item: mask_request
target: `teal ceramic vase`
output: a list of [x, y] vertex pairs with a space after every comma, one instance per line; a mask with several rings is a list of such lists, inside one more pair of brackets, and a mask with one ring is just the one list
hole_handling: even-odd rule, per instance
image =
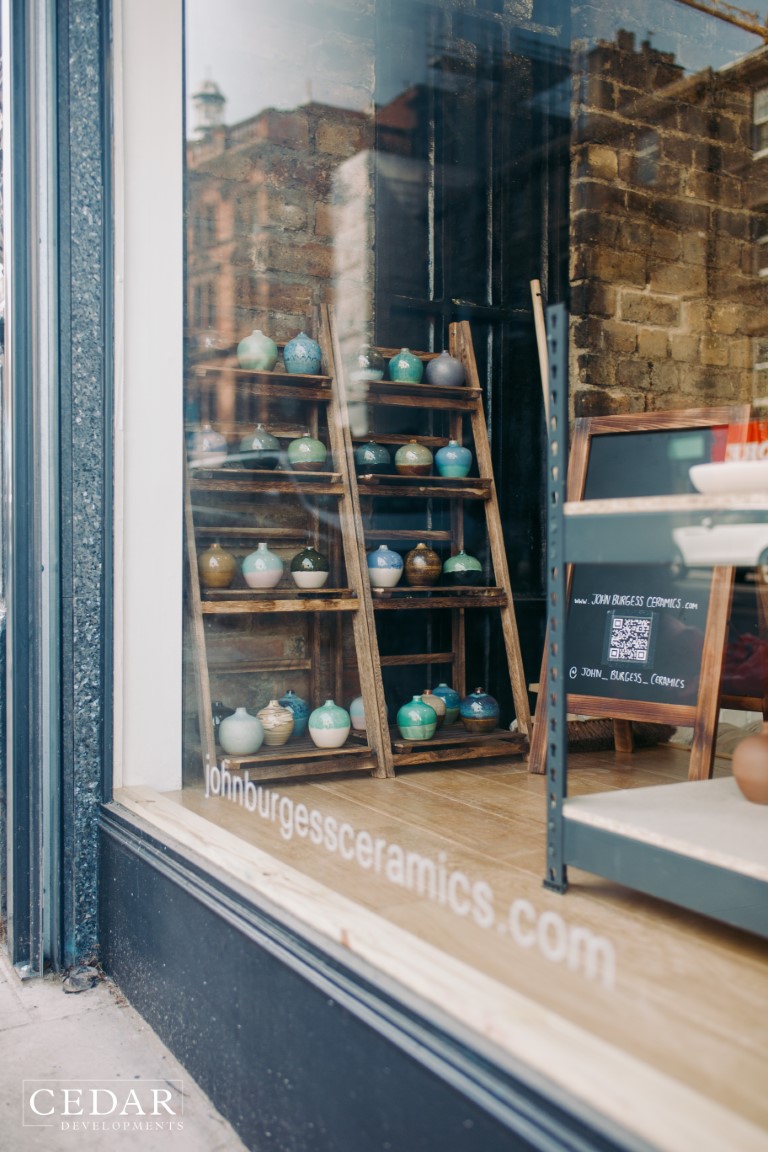
[[427, 383], [442, 386], [462, 386], [465, 382], [465, 369], [459, 360], [451, 355], [447, 350], [443, 350], [439, 355], [429, 360], [425, 370], [425, 379]]
[[223, 718], [218, 727], [218, 740], [223, 751], [229, 755], [238, 756], [244, 756], [251, 755], [258, 751], [264, 740], [265, 735], [263, 725], [259, 719], [251, 714], [243, 707], [237, 707], [233, 714]]
[[293, 735], [297, 736], [301, 736], [305, 734], [307, 730], [310, 708], [309, 704], [293, 691], [293, 690], [288, 689], [285, 694], [277, 701], [281, 706], [290, 710], [293, 714], [294, 720], [293, 731]]
[[254, 589], [268, 589], [273, 588], [279, 583], [283, 573], [284, 567], [282, 559], [277, 555], [269, 550], [265, 542], [259, 542], [255, 551], [246, 556], [242, 562], [242, 571], [247, 585]]
[[392, 469], [392, 461], [390, 452], [384, 445], [378, 444], [373, 440], [357, 446], [354, 451], [355, 468], [358, 475], [382, 475], [390, 473]]
[[330, 567], [328, 558], [311, 546], [307, 546], [291, 558], [290, 569], [292, 578], [297, 587], [307, 589], [317, 589], [322, 587], [328, 582]]
[[332, 699], [328, 699], [323, 705], [312, 712], [309, 717], [308, 726], [309, 733], [313, 741], [318, 748], [329, 749], [341, 747], [345, 742], [349, 734], [351, 726], [350, 714], [343, 708], [335, 704]]
[[419, 383], [422, 379], [424, 368], [423, 362], [406, 348], [402, 348], [400, 352], [396, 353], [389, 361], [389, 376], [392, 381], [407, 383]]
[[433, 708], [423, 702], [420, 696], [414, 695], [411, 701], [403, 705], [398, 711], [396, 721], [400, 733], [404, 740], [414, 741], [429, 740], [434, 736], [437, 726], [437, 714]]
[[375, 588], [391, 588], [396, 586], [402, 576], [404, 568], [404, 563], [401, 555], [383, 544], [368, 554], [367, 559], [368, 572], [371, 586]]
[[286, 343], [283, 352], [283, 361], [287, 374], [301, 374], [316, 375], [320, 372], [322, 361], [322, 352], [319, 344], [305, 333], [301, 331], [297, 336]]
[[380, 354], [369, 345], [363, 345], [350, 368], [350, 379], [356, 383], [382, 380], [384, 373], [384, 361]]
[[432, 694], [443, 699], [446, 706], [446, 713], [444, 721], [444, 725], [449, 725], [455, 722], [459, 715], [461, 699], [460, 694], [455, 690], [444, 682], [442, 682], [432, 690]]
[[460, 550], [459, 552], [445, 561], [443, 565], [443, 581], [446, 585], [458, 587], [469, 586], [479, 586], [483, 580], [482, 566], [477, 559]]
[[189, 443], [189, 462], [191, 468], [217, 468], [227, 463], [228, 451], [228, 444], [225, 436], [214, 429], [210, 423], [205, 423], [191, 435]]
[[414, 476], [427, 476], [431, 474], [433, 463], [433, 456], [431, 451], [427, 446], [420, 444], [415, 440], [411, 440], [397, 449], [395, 456], [395, 467], [398, 474]]
[[496, 700], [481, 688], [477, 689], [462, 700], [460, 706], [460, 717], [465, 728], [472, 733], [481, 733], [494, 730], [498, 726], [500, 711], [499, 706]]
[[327, 455], [327, 448], [320, 440], [313, 438], [308, 431], [300, 437], [293, 440], [288, 444], [287, 451], [288, 460], [292, 469], [298, 471], [321, 471], [325, 466]]
[[352, 700], [349, 707], [349, 712], [352, 728], [357, 731], [364, 731], [366, 727], [366, 722], [364, 705], [364, 701], [362, 695]]
[[469, 449], [460, 445], [456, 440], [449, 440], [448, 444], [438, 449], [435, 455], [435, 464], [439, 476], [453, 478], [462, 478], [467, 476], [471, 468], [473, 457]]
[[274, 470], [278, 465], [280, 458], [280, 441], [266, 429], [260, 422], [251, 433], [241, 439], [240, 446], [240, 461], [243, 467], [254, 470]]
[[278, 351], [276, 343], [261, 331], [257, 329], [239, 342], [237, 349], [238, 362], [241, 368], [253, 371], [270, 371], [274, 368], [278, 358]]

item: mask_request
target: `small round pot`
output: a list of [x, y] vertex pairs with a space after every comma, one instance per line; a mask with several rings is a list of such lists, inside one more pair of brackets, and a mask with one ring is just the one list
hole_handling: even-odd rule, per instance
[[257, 329], [240, 341], [237, 348], [237, 354], [238, 362], [241, 368], [254, 371], [271, 371], [275, 366], [278, 356], [277, 346], [273, 340]]
[[372, 587], [389, 588], [395, 587], [399, 582], [404, 570], [404, 563], [400, 554], [390, 549], [386, 545], [382, 545], [368, 554], [367, 559], [369, 579]]
[[321, 441], [312, 437], [308, 432], [300, 437], [291, 441], [287, 448], [287, 457], [292, 469], [298, 471], [321, 471], [325, 466], [327, 455], [327, 448]]
[[282, 559], [274, 553], [269, 550], [265, 542], [259, 542], [256, 550], [245, 557], [242, 563], [242, 571], [247, 586], [254, 589], [267, 589], [275, 587], [280, 581], [283, 575], [284, 567]]
[[440, 355], [431, 359], [427, 363], [425, 371], [425, 381], [430, 384], [444, 386], [460, 386], [465, 384], [466, 376], [464, 368], [461, 362], [450, 354], [447, 350], [443, 350]]
[[409, 383], [419, 383], [422, 379], [424, 368], [423, 362], [406, 348], [402, 348], [400, 352], [396, 353], [389, 361], [389, 377], [391, 381]]
[[220, 543], [214, 542], [198, 556], [198, 570], [201, 586], [210, 589], [220, 589], [230, 587], [237, 571], [237, 562], [235, 556], [221, 547]]
[[322, 352], [319, 344], [305, 333], [301, 332], [285, 344], [283, 352], [283, 361], [287, 373], [316, 375], [320, 372], [322, 361]]
[[760, 733], [748, 736], [737, 745], [733, 753], [732, 768], [733, 774], [740, 791], [748, 801], [758, 804], [768, 804], [768, 724], [763, 723]]
[[243, 707], [237, 707], [233, 714], [223, 719], [218, 727], [218, 740], [223, 751], [229, 755], [238, 756], [244, 756], [251, 755], [258, 751], [265, 739], [265, 730], [259, 718], [251, 714]]
[[467, 476], [470, 470], [473, 458], [472, 453], [469, 449], [458, 444], [457, 440], [449, 440], [448, 444], [438, 449], [435, 455], [435, 464], [438, 474], [443, 477], [452, 478], [462, 478]]
[[445, 701], [442, 697], [436, 695], [428, 689], [420, 695], [422, 702], [433, 708], [437, 716], [437, 729], [441, 728], [445, 721], [447, 713], [447, 709]]
[[366, 722], [363, 696], [358, 696], [351, 701], [348, 709], [350, 717], [352, 730], [360, 731], [364, 731], [366, 727]]
[[350, 379], [356, 383], [381, 380], [384, 376], [385, 364], [381, 355], [369, 345], [364, 345], [358, 353], [350, 367]]
[[429, 740], [434, 736], [437, 726], [437, 714], [433, 708], [423, 702], [420, 696], [414, 695], [411, 701], [403, 705], [398, 711], [396, 721], [398, 729], [403, 739], [411, 741]]
[[496, 700], [481, 688], [477, 688], [474, 692], [465, 697], [460, 703], [460, 717], [465, 728], [472, 733], [480, 733], [492, 731], [498, 726], [500, 710]]
[[462, 550], [444, 562], [442, 571], [443, 581], [447, 586], [480, 586], [483, 582], [482, 566], [478, 560]]
[[258, 711], [257, 716], [264, 728], [264, 741], [267, 746], [275, 747], [284, 745], [293, 733], [294, 727], [294, 714], [291, 709], [280, 704], [278, 700], [274, 699], [269, 701], [268, 705]]
[[314, 548], [307, 546], [291, 558], [290, 567], [291, 575], [297, 587], [308, 589], [315, 589], [323, 587], [328, 581], [330, 569], [328, 558]]
[[225, 465], [228, 461], [228, 444], [225, 436], [214, 429], [210, 423], [205, 423], [191, 435], [189, 442], [189, 458], [190, 468], [216, 468]]
[[420, 444], [415, 439], [399, 447], [395, 455], [395, 466], [397, 473], [402, 475], [421, 476], [431, 475], [433, 463], [433, 455], [429, 448]]
[[290, 710], [293, 714], [294, 720], [293, 735], [297, 736], [301, 736], [306, 733], [310, 711], [310, 705], [290, 689], [277, 701], [281, 706]]
[[442, 564], [438, 553], [424, 543], [420, 543], [406, 554], [404, 562], [405, 579], [410, 586], [421, 587], [434, 585], [439, 581], [442, 569]]
[[392, 470], [392, 461], [390, 452], [384, 445], [378, 444], [372, 440], [355, 448], [354, 452], [355, 468], [358, 475], [380, 475], [389, 474]]
[[351, 726], [350, 714], [344, 709], [336, 704], [332, 699], [328, 699], [322, 706], [314, 710], [310, 715], [308, 725], [309, 734], [317, 747], [324, 749], [341, 747], [345, 742], [349, 734]]
[[241, 439], [240, 446], [240, 460], [243, 467], [254, 470], [274, 470], [278, 465], [280, 458], [280, 444], [278, 439], [259, 423], [251, 433]]
[[446, 706], [446, 712], [444, 724], [449, 725], [455, 722], [459, 716], [461, 700], [460, 694], [455, 690], [444, 682], [442, 682], [432, 690], [432, 695], [442, 698]]

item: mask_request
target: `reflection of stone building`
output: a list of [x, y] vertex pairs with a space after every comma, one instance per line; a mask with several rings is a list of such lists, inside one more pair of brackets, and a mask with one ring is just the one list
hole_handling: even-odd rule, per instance
[[686, 77], [671, 55], [654, 50], [646, 41], [637, 49], [633, 35], [619, 31], [615, 43], [600, 43], [588, 52], [575, 89], [575, 118], [572, 151], [571, 246], [573, 388], [576, 414], [653, 410], [752, 398], [768, 392], [752, 365], [762, 359], [759, 338], [767, 333], [766, 310], [768, 283], [758, 275], [755, 242], [768, 198], [752, 153], [753, 90], [768, 79], [768, 53], [764, 48], [727, 69]]

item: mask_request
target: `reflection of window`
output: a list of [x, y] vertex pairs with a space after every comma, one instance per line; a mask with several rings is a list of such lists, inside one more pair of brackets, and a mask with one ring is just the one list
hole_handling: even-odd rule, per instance
[[768, 88], [764, 88], [754, 92], [753, 115], [753, 147], [755, 152], [768, 151]]
[[212, 204], [201, 206], [200, 215], [194, 216], [193, 229], [193, 247], [199, 249], [210, 247], [217, 242], [216, 227], [216, 206]]

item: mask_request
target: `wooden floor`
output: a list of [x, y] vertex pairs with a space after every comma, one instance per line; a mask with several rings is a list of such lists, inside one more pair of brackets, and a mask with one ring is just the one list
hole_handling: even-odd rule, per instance
[[[470, 885], [482, 882], [492, 892], [493, 922], [489, 928], [395, 881], [304, 837], [225, 798], [205, 797], [201, 788], [164, 795], [161, 806], [171, 822], [202, 817], [221, 831], [211, 858], [226, 867], [227, 844], [236, 838], [306, 878], [307, 890], [346, 898], [341, 940], [355, 936], [354, 907], [369, 911], [381, 926], [381, 959], [390, 971], [499, 1046], [520, 1056], [520, 1047], [554, 1079], [643, 1135], [660, 1148], [731, 1152], [768, 1147], [768, 942], [571, 869], [569, 892], [563, 896], [542, 888], [545, 856], [544, 778], [530, 775], [520, 758], [481, 766], [404, 770], [393, 780], [335, 777], [316, 782], [278, 782], [271, 791], [326, 817], [438, 863], [449, 873], [459, 869]], [[569, 759], [570, 795], [662, 784], [686, 779], [688, 755], [667, 745], [627, 755], [589, 752]], [[612, 981], [603, 968], [590, 974], [577, 947], [584, 930], [606, 942], [616, 966]], [[127, 789], [124, 801], [147, 812], [146, 795]], [[536, 1006], [538, 1024], [526, 1033], [525, 1003]], [[510, 931], [509, 907], [516, 909], [518, 933]], [[718, 760], [716, 776], [730, 773], [728, 760]], [[195, 834], [202, 844], [206, 825], [198, 821]], [[542, 1032], [548, 1032], [549, 1047], [537, 1048]], [[434, 951], [420, 952], [416, 940]], [[418, 969], [431, 962], [431, 975]]]

